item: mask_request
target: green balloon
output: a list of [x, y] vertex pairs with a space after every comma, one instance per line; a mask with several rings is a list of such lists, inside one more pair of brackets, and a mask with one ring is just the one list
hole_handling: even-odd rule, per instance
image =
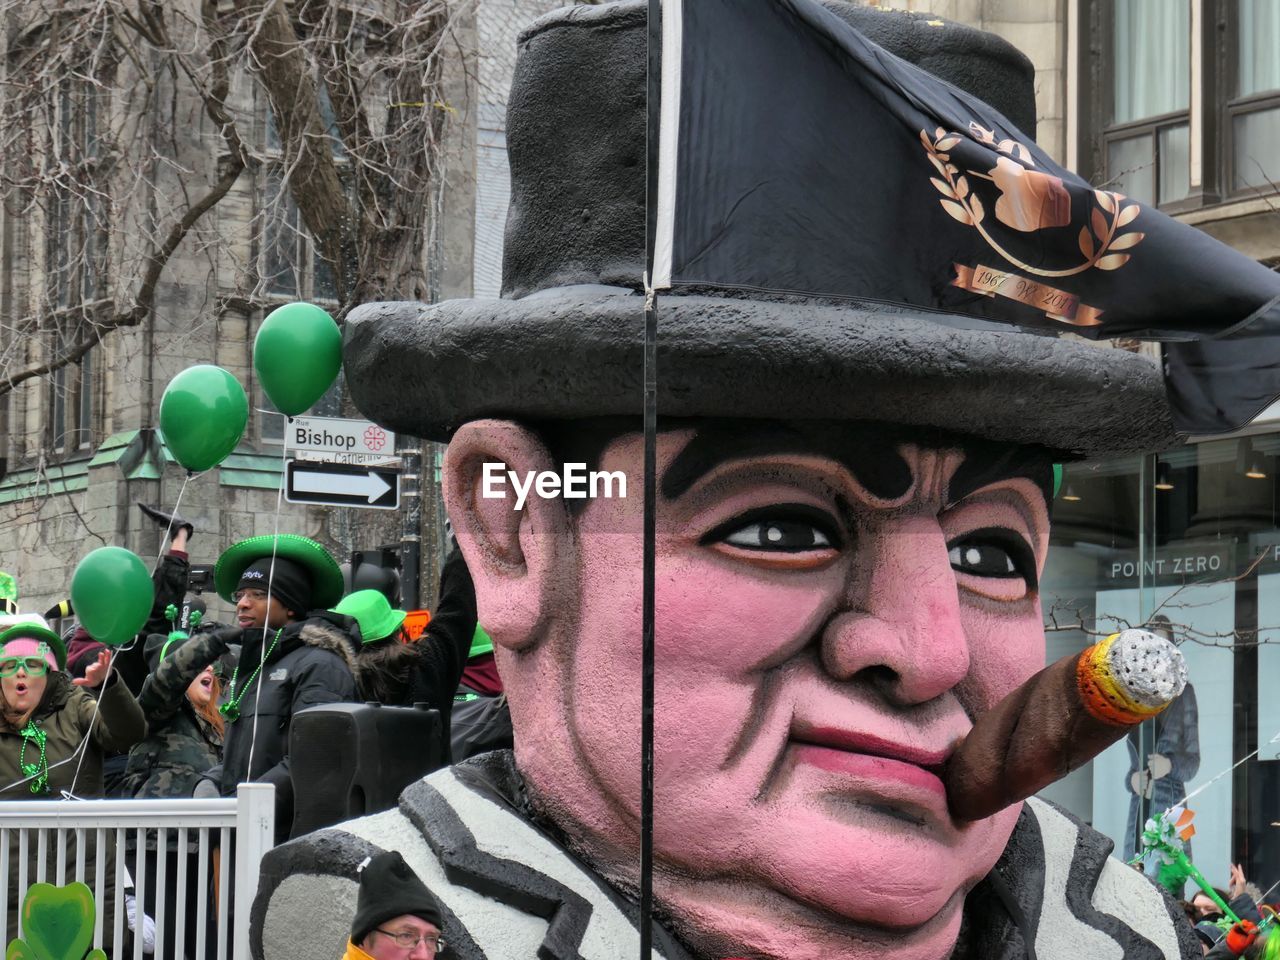
[[93, 550], [80, 561], [73, 574], [70, 592], [72, 607], [80, 623], [92, 638], [110, 646], [119, 646], [129, 641], [140, 631], [148, 619], [154, 602], [154, 587], [143, 561], [131, 551], [120, 547], [107, 546]]
[[243, 386], [227, 371], [214, 365], [197, 365], [185, 369], [170, 381], [160, 401], [159, 424], [166, 443], [176, 460], [189, 471], [201, 472], [221, 463], [240, 441], [248, 420], [248, 402]]
[[301, 414], [313, 405], [333, 383], [341, 367], [342, 334], [334, 320], [320, 307], [299, 301], [279, 307], [266, 317], [255, 338], [253, 361], [264, 391], [278, 410], [289, 416]]

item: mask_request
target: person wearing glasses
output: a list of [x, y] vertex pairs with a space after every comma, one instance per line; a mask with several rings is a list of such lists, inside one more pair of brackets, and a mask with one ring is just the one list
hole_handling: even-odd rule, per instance
[[357, 693], [352, 666], [359, 642], [327, 613], [344, 594], [343, 576], [336, 562], [319, 543], [296, 534], [254, 536], [232, 545], [218, 558], [213, 573], [218, 596], [234, 605], [242, 647], [237, 666], [227, 682], [227, 692], [219, 708], [226, 726], [222, 766], [204, 774], [218, 781], [222, 796], [232, 796], [241, 782], [263, 782], [275, 785], [276, 843], [284, 842], [292, 828], [294, 803], [288, 753], [290, 720], [297, 712], [314, 705], [355, 701]]
[[[150, 669], [138, 699], [148, 723], [148, 735], [130, 750], [123, 784], [126, 794], [140, 799], [190, 797], [203, 772], [222, 762], [224, 721], [218, 709], [221, 692], [221, 658], [227, 651], [228, 641], [238, 640], [241, 631], [233, 627], [192, 634], [176, 630], [168, 634], [150, 634], [143, 649]], [[175, 945], [176, 924], [171, 917], [165, 928], [164, 956], [197, 956], [195, 916], [206, 906], [200, 901], [197, 877], [197, 844], [193, 835], [188, 845], [185, 917], [194, 918], [187, 923], [185, 951]], [[145, 854], [147, 883], [142, 906], [148, 916], [156, 917], [158, 855], [155, 834], [149, 832]], [[177, 832], [171, 830], [165, 852], [167, 877], [176, 878], [180, 867]]]
[[[141, 708], [111, 663], [111, 652], [103, 650], [81, 678], [73, 679], [66, 673], [66, 648], [61, 638], [40, 616], [0, 617], [0, 801], [101, 797], [103, 792], [103, 751], [126, 751], [146, 735], [146, 722]], [[18, 856], [9, 856], [8, 907], [9, 926], [5, 943], [15, 937], [19, 903]], [[94, 877], [96, 854], [91, 837], [86, 838], [85, 877]], [[68, 835], [67, 863], [76, 864], [75, 837]], [[33, 843], [26, 877], [35, 878], [35, 847]], [[108, 861], [107, 876], [114, 875]]]
[[442, 919], [439, 906], [432, 894], [397, 851], [387, 851], [366, 859], [359, 869], [359, 890], [356, 913], [352, 923], [351, 934], [343, 960], [430, 960], [445, 953], [446, 945], [441, 936]]

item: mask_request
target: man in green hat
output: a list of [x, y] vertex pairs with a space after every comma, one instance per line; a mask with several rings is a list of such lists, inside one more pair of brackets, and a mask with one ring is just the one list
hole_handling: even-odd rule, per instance
[[231, 546], [219, 557], [214, 570], [215, 588], [222, 599], [236, 605], [236, 622], [243, 635], [240, 660], [228, 682], [226, 699], [221, 709], [226, 725], [223, 763], [217, 778], [221, 794], [230, 796], [241, 782], [266, 782], [275, 785], [277, 843], [288, 837], [293, 816], [293, 789], [289, 771], [288, 738], [290, 720], [297, 711], [319, 704], [354, 701], [357, 694], [353, 675], [354, 639], [324, 613], [342, 596], [343, 578], [337, 563], [321, 545], [300, 535], [251, 536]]

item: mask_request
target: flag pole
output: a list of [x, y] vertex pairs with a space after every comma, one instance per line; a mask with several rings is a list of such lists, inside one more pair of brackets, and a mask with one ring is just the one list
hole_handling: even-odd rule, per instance
[[662, 30], [662, 5], [660, 0], [648, 0], [646, 237], [647, 268], [644, 279], [645, 293], [643, 375], [643, 426], [644, 436], [642, 629], [640, 855], [639, 936], [641, 960], [652, 960], [653, 793], [654, 755], [654, 654], [656, 517], [657, 304], [652, 279], [657, 217], [658, 143]]

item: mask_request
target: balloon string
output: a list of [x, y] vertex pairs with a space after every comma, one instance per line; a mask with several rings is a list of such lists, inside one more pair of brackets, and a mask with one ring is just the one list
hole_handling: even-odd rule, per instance
[[[86, 746], [94, 728], [97, 719], [100, 701], [110, 677], [113, 661], [116, 654], [114, 650], [108, 649], [108, 661], [106, 675], [101, 686], [97, 690], [97, 694], [94, 698], [94, 703], [89, 725], [83, 740], [77, 750], [79, 757], [70, 787], [67, 792], [74, 794], [79, 774], [82, 768], [83, 760], [88, 751]], [[123, 683], [123, 679], [118, 679], [117, 682]]]
[[[251, 783], [254, 779], [252, 772], [259, 716], [258, 705], [260, 693], [263, 683], [261, 672], [265, 665], [266, 653], [266, 634], [269, 628], [273, 595], [271, 591], [274, 575], [274, 564], [278, 548], [279, 524], [287, 471], [288, 450], [287, 441], [281, 445], [281, 469], [274, 518], [271, 565], [269, 570], [267, 589], [267, 602], [263, 634], [263, 641], [260, 645], [260, 659], [258, 671], [258, 680], [254, 692], [254, 714], [251, 732], [251, 741], [246, 775]], [[287, 440], [289, 424], [292, 418], [285, 414], [281, 414], [284, 419], [282, 436]]]
[[[1261, 747], [1248, 754], [1189, 793], [1180, 801], [1167, 808], [1165, 812], [1166, 817], [1175, 807], [1185, 806], [1192, 799], [1197, 796], [1213, 784], [1234, 771], [1234, 770], [1260, 753]], [[1274, 743], [1280, 740], [1280, 731], [1278, 731], [1267, 743]]]

